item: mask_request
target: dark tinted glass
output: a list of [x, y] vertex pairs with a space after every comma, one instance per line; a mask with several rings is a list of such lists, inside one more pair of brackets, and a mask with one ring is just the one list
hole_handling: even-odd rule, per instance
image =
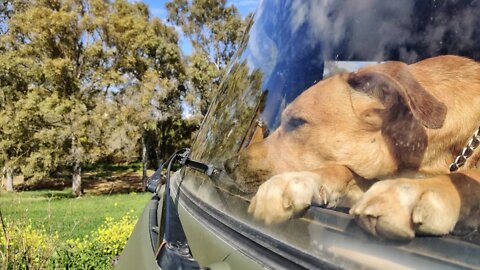
[[[362, 1], [350, 0], [320, 1], [262, 1], [235, 60], [232, 64], [204, 121], [193, 146], [192, 158], [213, 164], [223, 170], [225, 162], [235, 156], [249, 145], [251, 140], [257, 136], [266, 137], [271, 134], [285, 121], [285, 132], [291, 132], [302, 127], [309, 122], [302, 117], [282, 119], [282, 113], [301, 93], [326, 78], [336, 74], [353, 72], [367, 65], [389, 61], [400, 61], [409, 65], [435, 56], [448, 55], [461, 56], [480, 61], [480, 0], [448, 1], [424, 0], [366, 0]], [[292, 219], [282, 226], [269, 226], [255, 220], [246, 212], [250, 201], [262, 181], [256, 181], [253, 174], [241, 183], [235, 177], [224, 172], [212, 178], [207, 178], [192, 171], [187, 171], [184, 183], [186, 189], [233, 218], [317, 256], [324, 256], [329, 242], [343, 247], [348, 237], [340, 239], [321, 239], [319, 229], [307, 219], [315, 220], [316, 213], [310, 211], [306, 216], [307, 220]], [[273, 160], [284, 157], [264, 157]], [[360, 251], [365, 246], [355, 244]]]
[[271, 130], [278, 126], [281, 112], [285, 106], [302, 92], [323, 78], [325, 63], [329, 61], [361, 61], [374, 62], [394, 60], [411, 63], [434, 56], [450, 54], [465, 56], [476, 60], [480, 60], [480, 2], [472, 0], [462, 1], [412, 1], [378, 0], [356, 1], [340, 0], [338, 1], [264, 1], [257, 12], [250, 31], [217, 96], [194, 147], [195, 153], [210, 160], [222, 159], [224, 155], [237, 151], [244, 141], [246, 134], [246, 130], [256, 117], [265, 121]]

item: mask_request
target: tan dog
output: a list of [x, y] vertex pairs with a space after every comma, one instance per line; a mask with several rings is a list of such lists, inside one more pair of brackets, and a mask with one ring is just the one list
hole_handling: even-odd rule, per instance
[[474, 169], [480, 158], [480, 146], [458, 173], [449, 174], [449, 166], [480, 125], [480, 63], [464, 58], [455, 56], [440, 56], [409, 65], [399, 62], [390, 62], [366, 67], [354, 73], [337, 75], [319, 82], [301, 94], [283, 111], [280, 126], [265, 139], [251, 144], [236, 158], [226, 162], [226, 169], [233, 177], [240, 188], [247, 192], [258, 190], [251, 202], [249, 210], [255, 217], [268, 223], [284, 221], [301, 212], [313, 203], [334, 207], [339, 206], [351, 207], [350, 214], [355, 215], [359, 224], [369, 232], [380, 237], [393, 239], [414, 237], [415, 233], [440, 235], [447, 234], [457, 227], [468, 227], [479, 226], [480, 212], [480, 171]]

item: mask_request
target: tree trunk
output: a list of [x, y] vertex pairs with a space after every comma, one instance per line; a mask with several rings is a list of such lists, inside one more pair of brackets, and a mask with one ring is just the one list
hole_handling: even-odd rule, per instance
[[7, 167], [4, 168], [6, 179], [6, 191], [8, 192], [12, 192], [14, 191], [13, 184], [13, 168]]
[[73, 169], [72, 176], [72, 192], [74, 196], [78, 197], [82, 195], [83, 193], [82, 183], [81, 170], [81, 154], [76, 144], [75, 137], [74, 135], [72, 138], [72, 155], [74, 159]]
[[164, 136], [164, 131], [167, 127], [166, 128], [166, 124], [164, 120], [160, 125], [157, 132], [156, 137], [157, 140], [154, 148], [156, 156], [157, 167], [160, 168], [164, 161], [162, 157], [163, 151], [163, 143], [162, 143]]
[[147, 150], [145, 134], [144, 135], [143, 133], [141, 142], [142, 144], [142, 177], [143, 189], [145, 189], [147, 182], [148, 177], [147, 174], [147, 169], [148, 163]]
[[155, 164], [156, 168], [154, 169], [158, 169], [161, 166], [163, 162], [160, 155], [161, 152], [160, 151], [158, 143], [156, 143], [156, 146], [155, 144], [153, 151], [154, 149], [155, 155]]
[[83, 193], [81, 171], [81, 165], [79, 161], [80, 160], [76, 160], [73, 168], [72, 181], [72, 193], [77, 197], [81, 196]]

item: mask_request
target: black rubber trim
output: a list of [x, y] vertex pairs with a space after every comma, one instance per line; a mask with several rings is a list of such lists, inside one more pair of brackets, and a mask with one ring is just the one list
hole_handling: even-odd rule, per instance
[[[217, 235], [235, 247], [240, 251], [260, 264], [273, 269], [343, 269], [302, 252], [275, 239], [237, 221], [224, 214], [202, 201], [185, 189], [180, 189], [180, 200], [183, 206], [192, 216], [211, 230]], [[238, 228], [237, 230], [232, 228]]]
[[159, 240], [158, 231], [158, 222], [157, 211], [159, 203], [160, 197], [156, 194], [150, 199], [149, 218], [149, 224], [148, 229], [150, 237], [150, 241], [152, 246], [152, 249], [155, 253], [158, 246], [158, 238]]

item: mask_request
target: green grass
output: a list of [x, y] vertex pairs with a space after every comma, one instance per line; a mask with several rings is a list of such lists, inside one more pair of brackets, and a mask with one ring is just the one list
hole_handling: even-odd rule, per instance
[[25, 191], [26, 192], [8, 193], [4, 192], [0, 193], [0, 208], [4, 217], [10, 221], [19, 222], [27, 222], [29, 219], [34, 227], [43, 226], [50, 235], [54, 235], [57, 231], [61, 240], [81, 238], [95, 230], [103, 223], [106, 217], [110, 217], [118, 219], [125, 215], [131, 210], [131, 215], [139, 217], [152, 194], [148, 193], [138, 193], [103, 195], [89, 195], [74, 199], [71, 195], [71, 189], [66, 189], [61, 191], [53, 190]]

